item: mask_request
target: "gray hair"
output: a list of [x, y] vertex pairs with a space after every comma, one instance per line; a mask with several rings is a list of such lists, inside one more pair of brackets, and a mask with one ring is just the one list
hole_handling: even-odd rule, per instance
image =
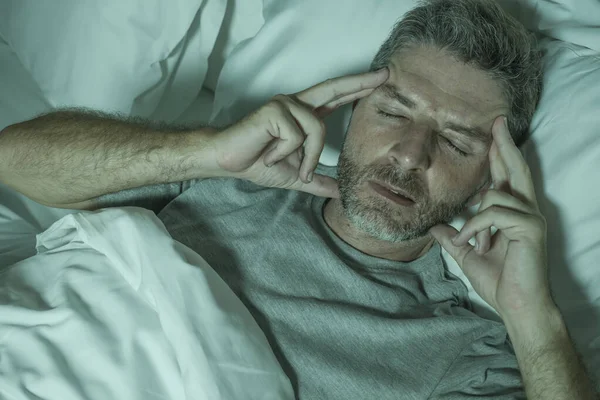
[[517, 147], [526, 141], [532, 117], [537, 106], [542, 88], [542, 80], [541, 51], [537, 49], [536, 38], [517, 20], [503, 11], [496, 2], [489, 0], [422, 0], [419, 6], [410, 11], [393, 27], [392, 32], [380, 48], [371, 65], [371, 70], [377, 70], [388, 65], [392, 56], [403, 50], [429, 44], [447, 51], [459, 60], [483, 71], [502, 86], [506, 102], [509, 104], [508, 125]]

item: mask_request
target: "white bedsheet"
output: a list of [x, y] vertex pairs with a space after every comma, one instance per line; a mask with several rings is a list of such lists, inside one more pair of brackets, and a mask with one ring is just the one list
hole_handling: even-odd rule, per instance
[[38, 254], [0, 272], [0, 398], [8, 400], [36, 399], [55, 400], [157, 399], [172, 400], [293, 399], [291, 384], [277, 362], [264, 335], [242, 303], [202, 258], [188, 248], [172, 240], [160, 221], [148, 210], [130, 207], [72, 214], [61, 219], [36, 238]]

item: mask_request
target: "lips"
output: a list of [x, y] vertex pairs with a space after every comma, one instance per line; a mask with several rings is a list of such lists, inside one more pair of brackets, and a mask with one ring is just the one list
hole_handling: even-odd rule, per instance
[[399, 205], [406, 207], [411, 207], [416, 204], [411, 197], [406, 196], [402, 195], [403, 191], [397, 191], [395, 187], [393, 189], [388, 186], [384, 186], [383, 184], [377, 183], [373, 181], [369, 181], [369, 185], [375, 192], [393, 202]]
[[382, 186], [393, 193], [401, 196], [406, 198], [411, 201], [416, 202], [415, 201], [414, 197], [403, 190], [395, 187], [383, 182], [378, 182], [376, 181], [375, 183], [381, 186]]

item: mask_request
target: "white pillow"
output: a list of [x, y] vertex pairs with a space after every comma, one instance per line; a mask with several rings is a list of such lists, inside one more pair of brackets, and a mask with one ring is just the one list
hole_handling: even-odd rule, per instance
[[[171, 53], [168, 58], [160, 62], [159, 66], [152, 69], [161, 72], [160, 80], [151, 88], [136, 98], [130, 114], [170, 123], [181, 123], [189, 109], [194, 109], [193, 104], [198, 102], [200, 97], [205, 104], [207, 99], [203, 92], [208, 91], [203, 86], [208, 76], [210, 55], [215, 51], [215, 44], [223, 22], [226, 8], [229, 0], [205, 0], [201, 8], [194, 19], [184, 38]], [[206, 124], [212, 108], [212, 92], [211, 101], [208, 107], [204, 105], [193, 119]]]
[[[594, 180], [600, 170], [600, 139], [598, 135], [600, 95], [600, 59], [595, 51], [563, 42], [547, 40], [540, 44], [549, 51], [545, 57], [544, 93], [532, 124], [532, 138], [524, 149], [531, 168], [541, 207], [548, 220], [548, 251], [551, 282], [556, 301], [563, 312], [576, 343], [594, 372], [600, 375], [600, 271], [593, 267], [600, 258], [600, 243], [596, 240], [600, 227], [600, 188]], [[342, 8], [337, 1], [310, 0], [301, 2], [265, 0], [265, 24], [255, 37], [241, 44], [232, 52], [223, 69], [215, 95], [215, 107], [212, 118], [214, 123], [230, 123], [242, 117], [278, 93], [294, 93], [329, 78], [368, 70], [371, 60], [393, 25], [416, 2], [391, 0], [375, 2], [346, 1]], [[351, 109], [349, 104], [327, 119], [327, 144], [319, 162], [328, 165], [336, 165]], [[444, 251], [444, 258], [450, 270], [465, 281], [477, 312], [484, 317], [499, 319], [493, 310], [474, 291], [452, 258]], [[452, 224], [459, 229], [464, 223], [467, 212]], [[508, 9], [519, 9], [514, 3], [506, 3]]]
[[[164, 90], [168, 86], [162, 83], [170, 78], [164, 73], [165, 65], [160, 62], [169, 58], [185, 36], [195, 17], [210, 21], [203, 35], [206, 39], [196, 43], [203, 47], [196, 49], [206, 61], [211, 52], [224, 14], [226, 0], [177, 0], [173, 1], [151, 0], [66, 0], [49, 2], [32, 0], [3, 0], [0, 5], [0, 35], [14, 51], [18, 58], [40, 88], [43, 95], [52, 106], [80, 106], [109, 111], [117, 111], [129, 114], [137, 97], [157, 86]], [[202, 84], [207, 67], [193, 78], [199, 80], [197, 93]], [[163, 94], [153, 97], [160, 100]], [[145, 113], [151, 113], [146, 106]]]
[[214, 92], [216, 89], [219, 75], [226, 60], [235, 47], [242, 42], [256, 35], [264, 23], [263, 14], [263, 0], [228, 0], [224, 19], [212, 53], [209, 59], [209, 66], [204, 86]]
[[549, 270], [554, 297], [562, 311], [570, 331], [596, 380], [600, 391], [600, 269], [598, 265], [600, 258], [600, 187], [598, 183], [600, 164], [600, 59], [598, 52], [561, 41], [547, 41], [541, 43], [546, 52], [545, 61], [544, 89], [538, 109], [532, 121], [532, 136], [523, 149], [532, 173], [541, 210], [547, 219], [548, 231], [547, 235]]
[[520, 18], [528, 28], [544, 35], [595, 50], [600, 52], [600, 1], [596, 0], [529, 0], [524, 2], [526, 6]]
[[40, 89], [29, 73], [25, 70], [13, 51], [5, 42], [0, 39], [0, 63], [2, 70], [0, 74], [0, 131], [8, 126], [31, 118], [50, 109], [51, 107], [42, 94]]

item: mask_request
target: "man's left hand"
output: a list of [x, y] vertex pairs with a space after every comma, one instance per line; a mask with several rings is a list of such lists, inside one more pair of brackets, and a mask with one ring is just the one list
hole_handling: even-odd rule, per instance
[[[478, 213], [465, 223], [460, 232], [448, 225], [438, 225], [430, 229], [430, 233], [456, 261], [471, 283], [475, 291], [498, 312], [503, 319], [529, 315], [555, 306], [550, 294], [547, 274], [546, 239], [546, 222], [539, 209], [529, 168], [518, 148], [514, 144], [503, 117], [498, 117], [494, 123], [492, 131], [493, 140], [489, 153], [490, 165], [494, 188], [487, 191], [482, 199]], [[477, 249], [468, 242], [472, 237], [476, 237]], [[498, 228], [494, 235], [490, 235], [491, 226]]]

